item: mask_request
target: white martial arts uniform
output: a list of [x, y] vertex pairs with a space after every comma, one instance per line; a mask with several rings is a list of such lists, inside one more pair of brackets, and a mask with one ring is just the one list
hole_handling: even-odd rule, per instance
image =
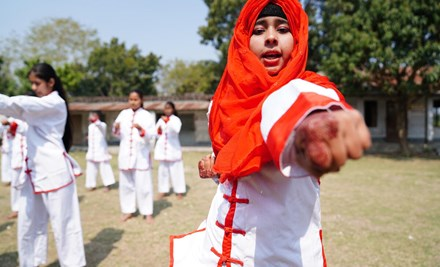
[[179, 139], [179, 134], [182, 124], [180, 119], [174, 115], [170, 115], [167, 122], [161, 118], [156, 124], [156, 128], [158, 131], [159, 136], [155, 146], [154, 159], [159, 161], [158, 174], [158, 191], [161, 193], [168, 193], [170, 190], [170, 177], [174, 193], [186, 193], [186, 188], [183, 163], [182, 158], [182, 151]]
[[[191, 266], [195, 267], [214, 266], [243, 266], [247, 267], [268, 266], [327, 266], [322, 243], [320, 200], [320, 180], [310, 175], [296, 163], [295, 159], [291, 158], [295, 133], [294, 129], [307, 115], [316, 110], [344, 109], [346, 104], [333, 89], [324, 88], [300, 79], [296, 79], [268, 96], [263, 105], [260, 128], [262, 136], [270, 151], [279, 162], [273, 161], [264, 165], [259, 171], [232, 181], [227, 180], [219, 184], [216, 194], [213, 199], [207, 219], [192, 233], [171, 237], [171, 256], [170, 266]], [[300, 95], [303, 102], [297, 100]], [[317, 102], [322, 105], [313, 104]]]
[[2, 133], [2, 143], [1, 152], [2, 156], [1, 157], [1, 181], [4, 183], [11, 183], [12, 176], [11, 161], [11, 155], [12, 139], [13, 139], [12, 135], [8, 132], [9, 126], [5, 126], [0, 124], [0, 129]]
[[96, 188], [96, 180], [99, 169], [104, 186], [109, 186], [115, 183], [114, 175], [110, 163], [111, 156], [108, 151], [108, 147], [106, 139], [106, 133], [107, 125], [103, 121], [97, 120], [89, 125], [88, 130], [88, 150], [86, 156], [87, 163], [86, 172], [86, 188]]
[[67, 115], [67, 110], [64, 100], [55, 91], [44, 97], [18, 96], [10, 97], [0, 94], [0, 113], [5, 114], [26, 121], [29, 126], [26, 134], [28, 147], [28, 156], [25, 162], [26, 169], [20, 177], [18, 184], [22, 189], [21, 193], [18, 226], [18, 247], [20, 266], [37, 266], [46, 263], [45, 251], [36, 251], [47, 249], [47, 223], [50, 219], [55, 238], [59, 261], [61, 266], [86, 266], [78, 200], [76, 189], [75, 176], [80, 174], [79, 165], [66, 152], [62, 141]]
[[[153, 194], [151, 168], [150, 147], [150, 140], [155, 137], [155, 125], [153, 115], [144, 109], [140, 108], [135, 111], [131, 109], [126, 109], [121, 112], [114, 122], [120, 125], [119, 131], [114, 131], [115, 135], [120, 137], [120, 146], [118, 159], [119, 165], [119, 186], [120, 202], [122, 213], [127, 214], [136, 212], [136, 202], [140, 213], [143, 215], [153, 215]], [[140, 131], [132, 126], [137, 123], [143, 128]]]
[[12, 132], [13, 137], [11, 153], [11, 167], [12, 171], [11, 190], [11, 208], [13, 212], [18, 212], [19, 208], [19, 203], [20, 191], [18, 188], [20, 185], [20, 177], [22, 174], [27, 154], [27, 148], [26, 133], [29, 125], [25, 122], [17, 119], [10, 118], [9, 121], [12, 129], [14, 129], [14, 132]]

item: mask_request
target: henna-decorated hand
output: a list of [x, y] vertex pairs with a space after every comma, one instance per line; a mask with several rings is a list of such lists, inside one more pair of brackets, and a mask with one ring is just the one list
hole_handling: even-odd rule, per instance
[[206, 178], [213, 178], [217, 177], [218, 174], [213, 171], [213, 167], [215, 162], [215, 157], [210, 154], [201, 159], [198, 164], [199, 174], [200, 177], [205, 179]]
[[371, 136], [362, 116], [358, 111], [341, 111], [315, 113], [308, 116], [297, 128], [294, 143], [295, 148], [292, 152], [298, 163], [300, 165], [316, 177], [320, 177], [326, 173], [339, 171], [340, 167], [344, 165], [347, 159], [358, 159], [363, 155], [363, 151], [371, 146]]

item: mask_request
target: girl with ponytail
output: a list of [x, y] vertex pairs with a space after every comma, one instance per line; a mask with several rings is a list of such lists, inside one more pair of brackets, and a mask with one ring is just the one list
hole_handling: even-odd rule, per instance
[[[48, 221], [50, 220], [55, 237], [56, 244], [59, 260], [61, 266], [86, 266], [78, 199], [75, 178], [81, 174], [81, 170], [78, 164], [67, 153], [71, 147], [72, 143], [71, 125], [67, 99], [62, 83], [52, 66], [46, 63], [38, 63], [32, 67], [28, 74], [28, 78], [31, 84], [31, 88], [37, 97], [31, 96], [18, 96], [10, 97], [0, 94], [0, 113], [25, 121], [29, 126], [26, 134], [28, 145], [28, 155], [24, 164], [24, 169], [17, 183], [22, 195], [19, 206], [18, 233], [18, 247], [20, 266], [38, 266], [46, 263], [47, 249], [47, 235]], [[38, 251], [39, 255], [34, 254]]]

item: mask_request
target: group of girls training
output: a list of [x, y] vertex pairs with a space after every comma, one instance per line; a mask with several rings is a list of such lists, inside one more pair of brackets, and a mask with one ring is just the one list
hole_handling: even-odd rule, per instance
[[[327, 266], [322, 241], [320, 202], [321, 176], [329, 172], [338, 171], [347, 160], [360, 158], [365, 150], [371, 145], [370, 135], [361, 115], [349, 105], [333, 83], [326, 77], [305, 70], [308, 50], [308, 18], [298, 0], [248, 0], [239, 15], [231, 41], [225, 70], [211, 103], [209, 113], [209, 130], [213, 152], [198, 163], [201, 178], [212, 178], [219, 184], [206, 219], [196, 230], [188, 234], [172, 236], [170, 247], [170, 266]], [[28, 154], [24, 172], [27, 177], [18, 179], [22, 196], [19, 208], [19, 253], [21, 266], [36, 266], [44, 261], [47, 238], [47, 222], [50, 217], [54, 232], [61, 266], [84, 266], [85, 262], [78, 202], [74, 177], [78, 173], [77, 164], [67, 153], [71, 144], [71, 136], [68, 109], [61, 83], [52, 68], [46, 64], [38, 64], [28, 73], [32, 88], [38, 97], [8, 97], [0, 94], [0, 113], [28, 122]], [[160, 172], [166, 176], [182, 169], [180, 157], [170, 157], [167, 149], [159, 147], [166, 144], [181, 125], [171, 114], [172, 104], [156, 125], [150, 113], [142, 109], [142, 93], [135, 91], [129, 94], [130, 108], [122, 111], [113, 125], [113, 132], [121, 138], [119, 158], [120, 191], [121, 207], [124, 220], [131, 217], [137, 206], [148, 222], [152, 219], [151, 163], [149, 145], [151, 137], [160, 135], [155, 157], [161, 161]], [[165, 182], [158, 187], [165, 192], [168, 186]], [[176, 183], [174, 188], [180, 188], [181, 183]]]
[[[50, 221], [53, 230], [60, 266], [86, 266], [76, 181], [76, 177], [82, 174], [80, 166], [68, 153], [72, 145], [72, 132], [68, 104], [62, 83], [52, 66], [46, 63], [38, 63], [30, 69], [28, 76], [34, 96], [19, 96], [9, 97], [0, 93], [0, 114], [9, 117], [1, 121], [3, 136], [3, 148], [11, 151], [9, 159], [2, 159], [2, 177], [11, 177], [6, 182], [11, 183], [11, 205], [13, 213], [8, 218], [18, 217], [18, 250], [20, 266], [38, 266], [46, 263], [48, 242], [48, 222]], [[119, 163], [119, 194], [123, 221], [129, 220], [138, 209], [148, 223], [153, 222], [153, 199], [151, 155], [150, 146], [156, 137], [155, 159], [159, 161], [158, 180], [159, 193], [161, 197], [170, 191], [170, 180], [177, 197], [181, 199], [186, 190], [181, 148], [178, 136], [182, 125], [172, 102], [166, 102], [163, 116], [155, 123], [154, 116], [143, 108], [143, 97], [140, 91], [135, 90], [129, 93], [129, 108], [120, 112], [113, 125], [113, 134], [120, 138]], [[86, 172], [86, 188], [92, 190], [96, 188], [96, 177], [99, 169], [107, 192], [115, 182], [106, 141], [106, 124], [99, 119], [99, 112], [92, 112], [89, 116], [87, 163]], [[15, 152], [12, 147], [19, 147], [23, 150]]]

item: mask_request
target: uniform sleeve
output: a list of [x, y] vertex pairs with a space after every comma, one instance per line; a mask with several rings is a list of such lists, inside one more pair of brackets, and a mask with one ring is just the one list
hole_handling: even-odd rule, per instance
[[120, 130], [121, 129], [117, 130], [116, 131], [115, 124], [119, 123], [120, 124], [123, 118], [123, 112], [125, 111], [121, 111], [115, 120], [112, 126], [112, 132], [114, 136], [119, 137], [120, 137]]
[[24, 110], [23, 109], [17, 102], [17, 97], [9, 97], [5, 95], [1, 94], [0, 95], [0, 113], [7, 116], [13, 116], [11, 117], [22, 119]]
[[57, 111], [57, 105], [49, 97], [45, 97], [21, 96], [8, 97], [8, 96], [0, 94], [0, 113], [9, 116], [22, 120], [24, 120], [31, 124], [35, 123], [35, 124], [39, 123], [39, 119], [46, 117], [52, 113]]
[[275, 164], [286, 177], [299, 177], [309, 175], [300, 166], [296, 164], [296, 159], [289, 157], [295, 153], [290, 153], [294, 146], [295, 130], [299, 125], [308, 115], [317, 110], [324, 111], [331, 111], [337, 109], [351, 109], [342, 96], [337, 90], [326, 88], [306, 81], [301, 79], [295, 79], [284, 86], [267, 97], [262, 106], [262, 116], [260, 129]]
[[141, 131], [141, 136], [145, 138], [147, 140], [149, 140], [156, 137], [157, 135], [156, 125], [152, 114], [146, 110], [147, 114], [146, 118], [147, 117], [144, 122], [141, 126], [143, 129], [143, 131]]
[[18, 120], [14, 120], [14, 121], [17, 125], [17, 127], [16, 132], [23, 135], [27, 132], [28, 128], [28, 124], [24, 121]]
[[107, 126], [106, 123], [99, 120], [95, 122], [95, 124], [101, 132], [101, 133], [105, 135], [106, 133]]
[[170, 131], [171, 132], [177, 134], [180, 132], [182, 124], [181, 120], [176, 116], [173, 116], [173, 119], [170, 120], [167, 124], [168, 124], [168, 128]]

